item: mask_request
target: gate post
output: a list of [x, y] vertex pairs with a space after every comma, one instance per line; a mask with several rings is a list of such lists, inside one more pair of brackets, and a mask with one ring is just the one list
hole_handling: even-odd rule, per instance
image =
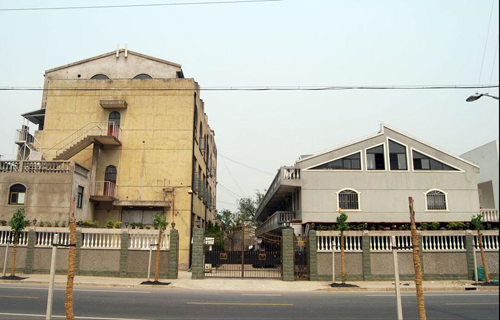
[[192, 278], [197, 280], [205, 278], [204, 277], [204, 231], [203, 229], [194, 229], [193, 232], [192, 258], [192, 264], [191, 268], [192, 272]]
[[312, 229], [309, 233], [308, 249], [309, 253], [308, 261], [309, 277], [310, 281], [318, 281], [317, 259], [317, 231]]
[[282, 264], [283, 272], [283, 281], [295, 281], [295, 269], [294, 260], [295, 256], [294, 235], [294, 230], [291, 228], [285, 228], [282, 232], [282, 242], [283, 240], [282, 248], [283, 256], [282, 260], [283, 260]]
[[178, 230], [172, 229], [170, 232], [170, 244], [169, 255], [168, 270], [168, 274], [167, 278], [170, 279], [177, 279], [178, 277], [178, 268], [179, 246], [179, 235]]

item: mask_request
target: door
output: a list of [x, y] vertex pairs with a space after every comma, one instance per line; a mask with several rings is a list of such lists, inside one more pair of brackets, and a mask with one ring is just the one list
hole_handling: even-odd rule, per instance
[[113, 136], [118, 137], [118, 134], [121, 122], [121, 116], [119, 112], [115, 111], [114, 111], [109, 114], [108, 132], [108, 136]]

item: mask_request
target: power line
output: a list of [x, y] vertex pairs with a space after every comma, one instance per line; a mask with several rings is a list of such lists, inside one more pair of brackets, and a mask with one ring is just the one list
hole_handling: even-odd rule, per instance
[[108, 91], [162, 91], [166, 92], [171, 91], [192, 91], [196, 90], [205, 91], [331, 91], [354, 90], [449, 90], [472, 89], [486, 89], [499, 88], [499, 84], [489, 85], [403, 85], [381, 86], [247, 86], [215, 87], [183, 88], [96, 88], [53, 88], [31, 87], [20, 87], [6, 86], [0, 87], [0, 91], [64, 91], [85, 91], [89, 92]]
[[227, 169], [230, 176], [237, 187], [243, 196], [244, 194], [245, 196], [245, 193], [240, 186], [234, 177], [225, 160], [223, 159], [225, 158], [222, 158], [223, 162], [226, 168]]
[[198, 2], [176, 3], [169, 3], [147, 4], [116, 5], [92, 6], [78, 6], [56, 7], [38, 7], [16, 8], [0, 8], [0, 12], [27, 11], [38, 11], [61, 10], [71, 10], [94, 9], [102, 9], [125, 8], [154, 7], [175, 6], [184, 6], [207, 5], [237, 4], [261, 3], [266, 2], [281, 2], [287, 0], [240, 0], [236, 1], [220, 1]]
[[[495, 49], [494, 58], [491, 73], [489, 83], [490, 81], [490, 85], [491, 84], [493, 77], [494, 74], [496, 70], [495, 68], [496, 62], [497, 59], [496, 59], [499, 46], [500, 38], [499, 36], [497, 39], [497, 43]], [[490, 93], [490, 89], [488, 89], [488, 94]]]
[[273, 176], [276, 175], [269, 172], [264, 171], [259, 169], [245, 164], [229, 158], [224, 156], [223, 155], [219, 153], [219, 157], [220, 156], [223, 158], [235, 163], [253, 170], [264, 174]]
[[222, 188], [217, 190], [225, 191], [225, 192], [233, 197], [238, 200], [244, 197], [236, 193], [230, 189], [226, 187], [219, 182], [218, 181], [217, 186]]
[[478, 83], [482, 82], [481, 81], [484, 64], [486, 54], [490, 31], [491, 26], [491, 22], [494, 9], [495, 0], [492, 0], [492, 4], [491, 7], [489, 20], [488, 25], [487, 34], [486, 38], [485, 43], [482, 60], [480, 71], [480, 73]]

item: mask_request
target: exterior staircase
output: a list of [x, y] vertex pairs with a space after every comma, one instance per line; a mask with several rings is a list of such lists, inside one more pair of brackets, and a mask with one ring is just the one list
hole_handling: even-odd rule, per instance
[[68, 160], [92, 144], [97, 143], [104, 147], [121, 146], [122, 144], [120, 140], [121, 134], [121, 129], [113, 122], [94, 122], [88, 124], [75, 132], [51, 148], [45, 151], [44, 154], [55, 153], [54, 160]]
[[18, 158], [24, 160], [42, 161], [45, 160], [42, 153], [37, 150], [35, 144], [40, 145], [39, 141], [29, 132], [28, 126], [23, 125], [21, 129], [16, 131], [16, 136], [15, 143], [19, 146], [18, 151]]

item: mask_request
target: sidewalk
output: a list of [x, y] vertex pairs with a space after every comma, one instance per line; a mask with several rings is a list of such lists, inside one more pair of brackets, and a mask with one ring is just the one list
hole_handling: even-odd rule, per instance
[[[75, 286], [88, 286], [124, 288], [151, 288], [223, 291], [256, 292], [394, 292], [394, 283], [389, 281], [381, 282], [348, 282], [359, 287], [357, 288], [330, 288], [330, 282], [314, 282], [304, 281], [286, 282], [279, 280], [253, 279], [215, 279], [191, 280], [191, 274], [186, 272], [179, 272], [179, 279], [173, 280], [160, 280], [164, 282], [171, 282], [170, 286], [162, 286], [140, 285], [140, 283], [147, 279], [129, 278], [116, 278], [102, 277], [76, 276], [74, 282]], [[499, 291], [499, 286], [487, 287], [473, 286], [471, 281], [426, 281], [423, 288], [427, 291], [464, 291], [468, 290], [489, 291]], [[49, 275], [18, 275], [29, 278], [21, 281], [16, 281], [0, 280], [0, 284], [17, 284], [21, 282], [27, 284], [48, 285], [49, 279]], [[413, 282], [407, 281], [401, 281], [401, 291], [415, 291], [415, 286]], [[63, 275], [56, 275], [56, 285], [65, 286], [67, 277]]]

